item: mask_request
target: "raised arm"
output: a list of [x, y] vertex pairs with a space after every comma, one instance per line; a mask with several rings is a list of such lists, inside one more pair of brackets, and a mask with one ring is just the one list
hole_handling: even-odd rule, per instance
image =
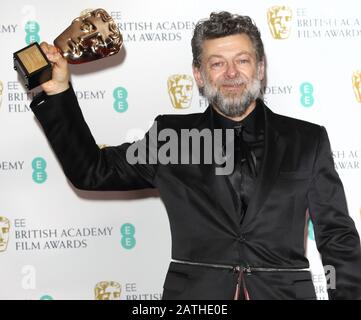
[[[74, 92], [69, 82], [69, 73], [67, 63], [53, 46], [43, 43], [40, 45], [53, 65], [53, 79], [41, 85], [44, 91], [34, 98], [30, 106], [42, 126], [46, 136], [61, 164], [66, 175], [75, 187], [86, 190], [130, 190], [154, 187], [153, 181], [156, 170], [156, 164], [129, 164], [126, 158], [126, 152], [131, 144], [126, 143], [113, 147], [107, 147], [100, 149], [96, 143], [85, 121]], [[146, 145], [147, 133], [144, 138], [134, 143], [141, 145]]]

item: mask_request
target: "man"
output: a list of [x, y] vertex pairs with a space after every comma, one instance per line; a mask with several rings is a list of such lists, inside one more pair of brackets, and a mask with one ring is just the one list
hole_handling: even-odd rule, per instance
[[[169, 128], [176, 132], [186, 129], [208, 129], [235, 130], [235, 170], [229, 175], [215, 174], [216, 163], [180, 165], [155, 162], [152, 156], [138, 163], [129, 164], [126, 151], [135, 145], [126, 143], [116, 147], [98, 148], [83, 118], [74, 93], [69, 83], [69, 75], [65, 60], [57, 53], [55, 48], [43, 43], [42, 47], [54, 64], [53, 79], [42, 86], [45, 91], [32, 102], [31, 107], [42, 126], [69, 179], [77, 188], [91, 190], [127, 190], [154, 187], [158, 188], [168, 213], [172, 235], [172, 258], [164, 285], [163, 299], [316, 299], [304, 246], [305, 214], [308, 209], [314, 225], [316, 241], [324, 264], [336, 269], [336, 289], [329, 289], [330, 299], [361, 299], [361, 259], [360, 240], [352, 220], [348, 215], [343, 187], [335, 171], [326, 130], [321, 126], [275, 114], [259, 99], [261, 83], [265, 75], [264, 51], [259, 31], [250, 18], [222, 12], [211, 14], [210, 19], [197, 23], [192, 41], [194, 77], [201, 92], [211, 104], [203, 114], [165, 115], [156, 117], [158, 129]], [[146, 144], [148, 149], [154, 148], [148, 133], [139, 144]], [[164, 141], [156, 141], [155, 146], [159, 151]]]

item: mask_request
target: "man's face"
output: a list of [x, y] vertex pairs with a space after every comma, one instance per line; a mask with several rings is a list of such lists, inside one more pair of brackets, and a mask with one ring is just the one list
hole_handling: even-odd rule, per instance
[[91, 12], [83, 16], [74, 19], [72, 23], [54, 42], [55, 46], [60, 49], [69, 62], [74, 63], [80, 63], [84, 62], [105, 56], [106, 53], [107, 43], [110, 39], [110, 35], [114, 32], [110, 30], [110, 24], [115, 22], [104, 22], [102, 17]]
[[193, 81], [191, 77], [186, 75], [174, 75], [168, 79], [168, 87], [172, 102], [175, 108], [189, 108], [192, 97], [193, 89]]
[[279, 39], [285, 39], [289, 37], [291, 28], [292, 18], [292, 13], [288, 8], [284, 7], [274, 7], [270, 9], [268, 21], [270, 29], [274, 38]]
[[0, 252], [5, 251], [7, 246], [9, 234], [10, 225], [8, 220], [1, 217], [0, 218]]
[[199, 87], [203, 89], [204, 97], [224, 114], [231, 117], [239, 116], [243, 115], [252, 102], [257, 98], [260, 92], [261, 82], [264, 76], [264, 61], [257, 63], [256, 54], [252, 43], [248, 36], [244, 34], [238, 34], [221, 38], [213, 39], [204, 41], [201, 59], [201, 69], [193, 68], [194, 76]]

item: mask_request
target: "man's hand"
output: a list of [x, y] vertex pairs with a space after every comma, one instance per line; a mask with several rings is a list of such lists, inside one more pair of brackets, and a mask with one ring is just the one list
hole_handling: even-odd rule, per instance
[[49, 60], [52, 64], [52, 79], [42, 84], [41, 87], [48, 95], [52, 95], [63, 92], [69, 88], [69, 83], [70, 75], [67, 62], [58, 51], [56, 47], [45, 42], [42, 42], [40, 45], [41, 48], [46, 55]]

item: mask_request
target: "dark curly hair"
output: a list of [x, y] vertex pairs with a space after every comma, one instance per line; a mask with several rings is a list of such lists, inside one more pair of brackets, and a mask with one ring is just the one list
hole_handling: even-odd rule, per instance
[[218, 13], [211, 13], [209, 19], [200, 20], [196, 25], [193, 36], [191, 41], [193, 57], [193, 65], [199, 69], [201, 65], [201, 58], [203, 41], [209, 39], [213, 39], [238, 34], [246, 34], [250, 39], [254, 47], [256, 54], [257, 62], [260, 62], [264, 57], [264, 48], [260, 33], [257, 27], [249, 16], [243, 16], [223, 11]]

